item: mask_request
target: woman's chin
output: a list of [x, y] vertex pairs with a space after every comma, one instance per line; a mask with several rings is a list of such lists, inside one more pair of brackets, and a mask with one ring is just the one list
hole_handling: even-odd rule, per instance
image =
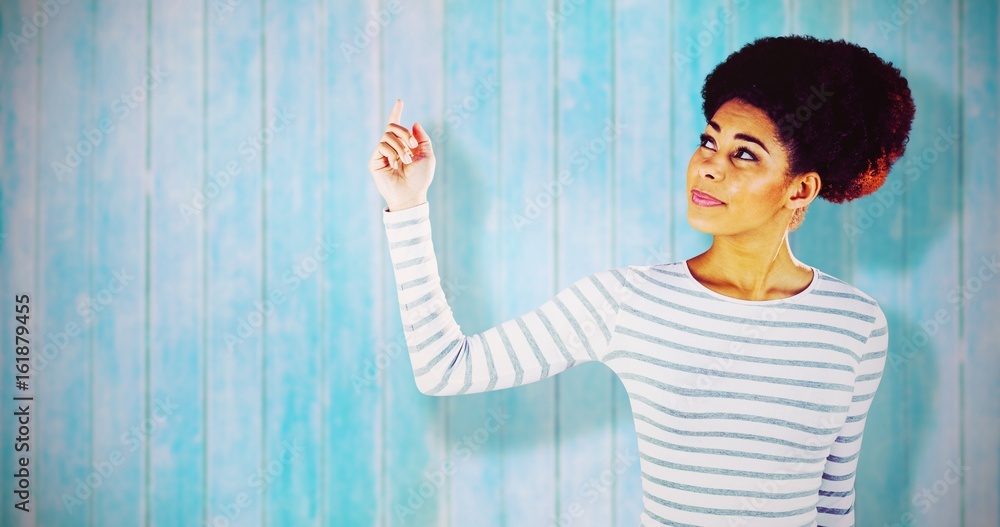
[[693, 213], [689, 207], [687, 217], [688, 222], [691, 227], [703, 233], [713, 235], [717, 234], [719, 226], [717, 221], [702, 217], [702, 216], [696, 213]]

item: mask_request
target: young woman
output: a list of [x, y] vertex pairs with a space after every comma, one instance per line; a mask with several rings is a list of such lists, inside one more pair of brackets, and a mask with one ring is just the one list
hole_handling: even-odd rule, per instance
[[368, 168], [388, 206], [383, 212], [404, 327], [417, 386], [422, 393], [439, 396], [497, 390], [537, 381], [587, 361], [601, 361], [619, 375], [628, 393], [638, 438], [644, 500], [642, 526], [854, 526], [855, 476], [866, 417], [882, 375], [889, 341], [886, 319], [876, 300], [857, 288], [793, 257], [787, 234], [798, 227], [808, 206], [818, 196], [838, 204], [878, 190], [906, 146], [915, 110], [908, 85], [899, 70], [862, 47], [847, 42], [792, 36], [759, 39], [734, 53], [707, 76], [702, 92], [706, 126], [687, 168], [688, 223], [713, 237], [710, 249], [690, 259], [658, 265], [632, 265], [586, 275], [536, 309], [476, 335], [466, 336], [455, 321], [441, 287], [431, 237], [427, 192], [436, 165], [429, 136], [418, 123], [411, 130], [399, 125], [402, 103], [399, 99]]

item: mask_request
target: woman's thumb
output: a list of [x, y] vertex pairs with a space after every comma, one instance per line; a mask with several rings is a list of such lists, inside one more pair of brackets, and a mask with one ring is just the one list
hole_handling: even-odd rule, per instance
[[430, 137], [419, 123], [415, 123], [413, 127], [413, 136], [418, 142], [422, 146], [426, 143], [429, 148], [430, 144]]

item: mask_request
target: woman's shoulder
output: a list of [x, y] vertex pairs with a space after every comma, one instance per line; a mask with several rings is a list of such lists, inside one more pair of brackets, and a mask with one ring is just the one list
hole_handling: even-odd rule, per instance
[[614, 267], [606, 268], [579, 279], [577, 285], [589, 283], [602, 286], [603, 291], [614, 297], [622, 297], [652, 287], [663, 287], [672, 288], [682, 286], [685, 279], [684, 269], [680, 266], [684, 264], [684, 260], [677, 262], [666, 263], [628, 264]]
[[850, 299], [874, 306], [878, 306], [877, 300], [866, 292], [843, 279], [826, 272], [818, 268], [813, 267], [817, 274], [814, 292], [821, 295]]
[[814, 267], [817, 274], [815, 286], [811, 294], [825, 303], [867, 314], [867, 318], [876, 325], [884, 321], [885, 316], [878, 301], [874, 297], [852, 283]]
[[652, 289], [661, 291], [665, 289], [698, 296], [697, 292], [691, 287], [684, 260], [670, 262], [658, 263], [630, 264], [602, 271], [609, 276], [613, 276], [616, 283], [620, 284], [624, 290], [632, 292], [647, 292]]

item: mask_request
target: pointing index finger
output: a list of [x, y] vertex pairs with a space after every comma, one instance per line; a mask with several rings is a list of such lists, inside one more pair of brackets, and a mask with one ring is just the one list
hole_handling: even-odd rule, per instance
[[401, 116], [402, 110], [403, 105], [402, 100], [397, 98], [397, 99], [390, 113], [389, 123], [399, 124]]

